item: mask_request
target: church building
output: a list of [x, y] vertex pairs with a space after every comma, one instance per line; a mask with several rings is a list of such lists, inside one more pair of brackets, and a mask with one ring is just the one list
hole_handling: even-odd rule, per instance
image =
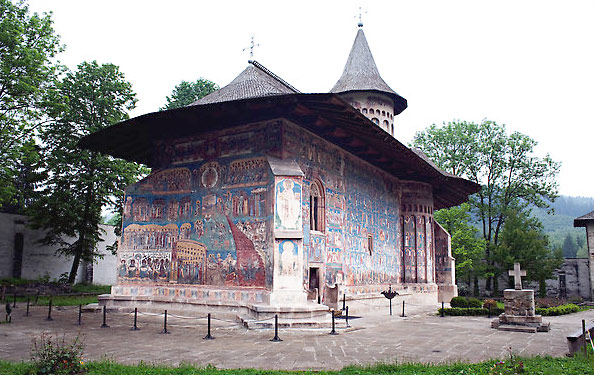
[[456, 295], [454, 260], [451, 255], [449, 234], [432, 218], [435, 210], [461, 204], [481, 186], [440, 170], [421, 151], [410, 149], [397, 140], [397, 116], [407, 108], [407, 101], [382, 80], [360, 26], [341, 77], [329, 93], [304, 94], [254, 60], [231, 83], [186, 107], [138, 116], [83, 138], [80, 146], [152, 167], [151, 175], [126, 189], [122, 233], [119, 249], [118, 283], [100, 303], [119, 306], [178, 304], [237, 311], [257, 317], [290, 311], [293, 317], [314, 315], [335, 306], [344, 294], [348, 300], [376, 297], [390, 285], [402, 295], [427, 303], [436, 303]]

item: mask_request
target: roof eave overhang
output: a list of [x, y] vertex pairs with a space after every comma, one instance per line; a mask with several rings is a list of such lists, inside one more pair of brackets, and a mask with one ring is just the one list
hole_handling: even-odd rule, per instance
[[153, 165], [159, 142], [193, 136], [246, 124], [278, 118], [285, 118], [340, 147], [401, 180], [414, 180], [428, 183], [433, 186], [436, 209], [454, 206], [465, 202], [469, 195], [478, 191], [480, 186], [470, 181], [448, 175], [433, 166], [372, 122], [335, 94], [290, 94], [185, 107], [166, 111], [151, 113], [122, 122], [85, 137], [78, 143], [81, 147], [108, 154], [116, 157], [149, 165]]

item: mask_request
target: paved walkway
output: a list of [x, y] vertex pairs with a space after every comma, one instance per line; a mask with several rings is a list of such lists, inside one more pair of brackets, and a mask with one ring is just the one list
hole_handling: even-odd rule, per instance
[[85, 356], [87, 360], [109, 359], [124, 363], [134, 364], [142, 361], [152, 363], [175, 365], [188, 362], [202, 367], [210, 364], [219, 368], [249, 368], [303, 370], [339, 369], [350, 364], [372, 364], [378, 362], [414, 362], [437, 363], [459, 361], [476, 362], [491, 358], [504, 358], [510, 346], [514, 353], [527, 356], [536, 355], [564, 356], [567, 351], [566, 335], [581, 328], [581, 319], [594, 320], [594, 310], [564, 316], [544, 318], [551, 323], [551, 332], [534, 334], [498, 331], [490, 328], [490, 319], [483, 317], [441, 317], [433, 315], [437, 308], [408, 307], [407, 317], [400, 317], [396, 308], [394, 316], [389, 316], [386, 308], [352, 313], [363, 317], [349, 321], [352, 328], [346, 329], [343, 320], [337, 320], [339, 335], [331, 336], [328, 329], [281, 329], [279, 333], [282, 342], [271, 342], [274, 333], [271, 329], [247, 330], [232, 321], [213, 319], [212, 333], [216, 340], [202, 340], [206, 333], [206, 319], [186, 319], [170, 316], [168, 323], [170, 334], [158, 334], [162, 329], [163, 316], [139, 315], [139, 331], [131, 331], [132, 315], [108, 312], [108, 328], [100, 329], [102, 313], [83, 313], [83, 327], [77, 327], [77, 307], [53, 311], [53, 322], [46, 321], [47, 307], [31, 307], [31, 317], [24, 317], [24, 305], [13, 312], [13, 323], [0, 325], [0, 359], [13, 361], [28, 360], [32, 337], [44, 332], [73, 338], [80, 330], [85, 342]]

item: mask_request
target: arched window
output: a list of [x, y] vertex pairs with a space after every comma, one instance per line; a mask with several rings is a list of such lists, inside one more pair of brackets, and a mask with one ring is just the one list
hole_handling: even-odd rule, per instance
[[378, 125], [379, 125], [379, 119], [374, 117], [373, 119], [372, 117], [372, 122], [373, 122]]
[[368, 112], [369, 111], [365, 108], [363, 108], [362, 112], [363, 114], [367, 114]]
[[324, 191], [323, 186], [319, 180], [315, 180], [311, 185], [310, 190], [310, 230], [316, 231], [323, 232], [325, 228], [325, 208]]
[[391, 134], [394, 135], [394, 126], [392, 122], [391, 127]]
[[374, 109], [370, 108], [372, 109], [369, 109], [369, 113], [372, 114], [374, 114]]

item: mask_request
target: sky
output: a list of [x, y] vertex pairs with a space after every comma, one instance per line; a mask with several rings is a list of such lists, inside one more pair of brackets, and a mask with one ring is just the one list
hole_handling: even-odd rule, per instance
[[536, 155], [548, 154], [563, 165], [557, 179], [561, 195], [594, 196], [594, 176], [588, 163], [594, 128], [594, 1], [498, 0], [332, 1], [257, 1], [106, 0], [96, 1], [64, 0], [29, 0], [30, 10], [40, 12], [52, 11], [55, 29], [66, 47], [59, 60], [73, 70], [82, 60], [117, 64], [137, 94], [138, 102], [131, 117], [156, 111], [166, 103], [166, 98], [182, 80], [191, 81], [204, 77], [224, 87], [247, 66], [251, 36], [255, 37], [254, 59], [303, 92], [328, 92], [340, 77], [356, 34], [360, 6], [366, 36], [380, 73], [389, 86], [408, 100], [408, 108], [395, 119], [396, 138], [407, 145], [417, 133], [430, 125], [456, 120], [481, 122], [485, 118], [507, 126], [508, 131], [519, 131], [537, 140]]

